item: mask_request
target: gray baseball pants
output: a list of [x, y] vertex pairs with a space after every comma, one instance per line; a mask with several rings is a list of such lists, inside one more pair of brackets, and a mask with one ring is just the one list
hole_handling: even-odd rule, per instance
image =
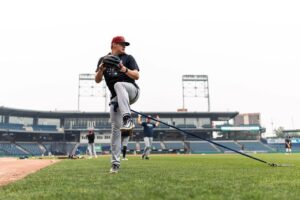
[[144, 137], [145, 146], [143, 155], [147, 157], [150, 155], [151, 149], [152, 148], [151, 145], [152, 147], [153, 137]]
[[[112, 99], [110, 105], [110, 115], [112, 127], [111, 132], [112, 130], [111, 137], [111, 152], [112, 156], [111, 159], [111, 163], [116, 165], [120, 165], [121, 145], [121, 133], [120, 129], [123, 124], [123, 116], [131, 113], [130, 109], [130, 105], [134, 103], [138, 100], [140, 92], [139, 89], [134, 86], [134, 84], [126, 82], [117, 82], [114, 86], [115, 91], [117, 95], [117, 96]], [[117, 109], [116, 110], [114, 106], [117, 101], [118, 105]]]

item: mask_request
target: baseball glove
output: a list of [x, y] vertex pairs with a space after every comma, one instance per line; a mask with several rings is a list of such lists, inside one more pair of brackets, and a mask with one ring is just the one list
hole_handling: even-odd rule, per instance
[[133, 130], [130, 130], [126, 131], [122, 131], [121, 134], [123, 137], [126, 137], [134, 135], [133, 134]]
[[111, 55], [108, 55], [104, 56], [102, 61], [103, 63], [106, 67], [114, 67], [119, 68], [119, 65], [121, 61], [119, 57], [117, 56]]

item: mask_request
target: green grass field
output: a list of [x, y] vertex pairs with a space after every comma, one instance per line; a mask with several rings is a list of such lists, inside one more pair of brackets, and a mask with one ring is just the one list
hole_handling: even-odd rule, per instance
[[243, 199], [247, 200], [254, 199], [278, 199], [283, 200], [287, 199], [291, 200], [300, 198], [300, 175], [299, 171], [300, 161], [300, 154], [287, 155], [281, 154], [255, 154], [256, 157], [272, 162], [295, 164], [291, 167], [271, 167], [267, 165], [239, 155], [205, 155], [151, 156], [151, 160], [141, 160], [140, 157], [129, 156], [129, 161], [122, 161], [120, 172], [112, 175], [108, 173], [110, 165], [108, 156], [88, 160], [65, 160], [44, 169], [34, 174], [28, 176], [24, 179], [8, 185], [0, 187], [0, 199], [6, 199], [10, 200], [19, 199], [73, 199], [71, 200], [80, 199], [139, 199], [168, 199], [172, 200], [179, 199]]

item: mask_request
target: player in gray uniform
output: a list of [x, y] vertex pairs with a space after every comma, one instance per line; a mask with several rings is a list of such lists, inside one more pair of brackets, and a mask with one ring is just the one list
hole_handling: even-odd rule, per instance
[[110, 173], [117, 173], [119, 169], [120, 165], [121, 143], [121, 131], [128, 131], [133, 129], [134, 127], [133, 121], [131, 117], [130, 105], [134, 103], [138, 100], [139, 96], [139, 88], [135, 81], [139, 79], [139, 68], [133, 56], [129, 55], [125, 53], [125, 47], [130, 44], [125, 40], [123, 36], [117, 36], [112, 39], [111, 46], [111, 52], [107, 55], [113, 55], [119, 57], [121, 61], [119, 65], [119, 69], [113, 68], [103, 63], [104, 56], [100, 58], [98, 63], [96, 72], [95, 81], [98, 83], [102, 81], [103, 76], [108, 87], [111, 93], [110, 110], [110, 115], [112, 127], [111, 144], [111, 166]]
[[89, 130], [87, 135], [86, 136], [88, 140], [88, 149], [87, 147], [89, 154], [89, 158], [92, 158], [94, 156], [96, 158], [97, 158], [97, 154], [96, 153], [94, 141], [95, 139], [95, 135], [93, 130]]
[[[157, 121], [155, 124], [151, 122], [151, 120], [152, 119], [148, 118], [152, 116], [147, 117], [146, 122], [142, 122], [141, 117], [141, 115], [139, 115], [137, 121], [142, 127], [143, 125], [144, 131], [144, 138], [145, 146], [144, 151], [142, 156], [142, 160], [143, 159], [149, 160], [149, 156], [151, 151], [153, 138], [153, 129], [158, 126], [159, 126], [159, 122]], [[159, 120], [159, 116], [157, 114], [157, 120]]]

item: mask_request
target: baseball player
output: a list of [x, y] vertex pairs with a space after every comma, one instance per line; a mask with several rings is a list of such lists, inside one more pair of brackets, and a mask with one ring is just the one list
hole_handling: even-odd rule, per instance
[[[158, 126], [159, 126], [159, 122], [156, 122], [155, 124], [151, 122], [150, 115], [146, 118], [146, 122], [142, 122], [141, 117], [141, 115], [139, 115], [137, 121], [142, 127], [143, 125], [144, 131], [144, 136], [145, 148], [143, 153], [142, 158], [143, 159], [149, 160], [149, 156], [151, 151], [151, 147], [153, 139], [153, 129]], [[159, 120], [159, 117], [158, 114], [156, 118]]]
[[285, 143], [286, 153], [291, 154], [291, 150], [292, 152], [291, 148], [292, 146], [291, 139], [290, 138], [292, 137], [288, 136], [285, 140]]
[[88, 134], [86, 135], [88, 139], [88, 146], [89, 158], [92, 158], [94, 156], [96, 158], [97, 158], [97, 154], [96, 154], [94, 142], [95, 138], [95, 135], [93, 130], [89, 130]]
[[122, 153], [123, 155], [122, 160], [123, 160], [127, 161], [128, 159], [127, 157], [126, 159], [127, 147], [128, 143], [131, 135], [132, 135], [132, 131], [126, 131], [122, 132], [122, 138], [121, 136], [122, 140]]
[[139, 88], [135, 81], [139, 79], [139, 68], [133, 56], [125, 53], [125, 48], [130, 45], [123, 36], [117, 36], [112, 39], [111, 44], [111, 52], [107, 55], [100, 58], [97, 66], [95, 79], [96, 83], [100, 83], [104, 77], [106, 84], [109, 89], [111, 94], [110, 109], [110, 115], [112, 128], [111, 143], [111, 165], [110, 173], [118, 173], [120, 165], [121, 143], [121, 131], [131, 131], [134, 127], [133, 121], [131, 117], [130, 105], [134, 103], [138, 100], [140, 92]]

